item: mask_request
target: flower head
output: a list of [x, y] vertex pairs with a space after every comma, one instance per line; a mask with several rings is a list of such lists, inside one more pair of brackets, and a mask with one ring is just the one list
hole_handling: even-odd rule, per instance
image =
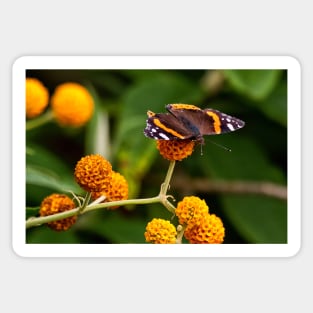
[[195, 145], [195, 141], [189, 140], [157, 140], [157, 148], [160, 152], [160, 153], [165, 159], [173, 161], [180, 161], [185, 158], [186, 158], [192, 154]]
[[198, 225], [200, 222], [201, 218], [207, 214], [208, 214], [209, 210], [209, 209], [205, 201], [195, 196], [187, 196], [183, 198], [183, 200], [178, 203], [176, 208], [175, 213], [178, 218], [181, 225], [185, 224], [190, 225]]
[[220, 244], [224, 241], [225, 231], [223, 224], [221, 219], [214, 214], [206, 214], [200, 221], [198, 225], [187, 226], [184, 233], [185, 238], [192, 244]]
[[[107, 187], [102, 190], [98, 192], [92, 192], [91, 195], [94, 200], [98, 198], [102, 195], [106, 197], [105, 198], [103, 202], [110, 202], [115, 201], [124, 200], [128, 199], [128, 184], [124, 176], [117, 172], [113, 171], [112, 170], [111, 179]], [[109, 209], [115, 209], [119, 206], [115, 206], [113, 207], [109, 207]]]
[[[39, 212], [40, 216], [47, 216], [62, 212], [76, 208], [75, 207], [75, 203], [68, 196], [60, 194], [51, 194], [42, 201], [41, 203]], [[63, 231], [67, 230], [75, 223], [77, 219], [77, 215], [69, 217], [59, 220], [46, 223], [52, 229], [58, 231]]]
[[57, 87], [53, 94], [51, 98], [51, 103], [52, 109], [56, 119], [60, 125], [67, 126], [71, 126], [78, 127], [83, 125], [89, 121], [92, 116], [94, 108], [94, 102], [92, 97], [88, 90], [83, 86], [77, 83], [68, 82], [62, 84]]
[[146, 231], [144, 234], [147, 242], [149, 242], [157, 244], [175, 244], [176, 242], [177, 230], [176, 232], [175, 226], [168, 221], [163, 219], [155, 218], [153, 220], [148, 223], [146, 227]]
[[26, 114], [27, 118], [32, 118], [36, 117], [41, 114], [48, 105], [49, 99], [49, 94], [48, 89], [44, 86], [42, 82], [35, 78], [26, 78]]
[[96, 154], [97, 155], [88, 155], [80, 159], [77, 163], [75, 168], [74, 175], [76, 182], [85, 190], [90, 192], [95, 191], [100, 191], [109, 187], [112, 175], [112, 167], [109, 161], [108, 161], [100, 155]]

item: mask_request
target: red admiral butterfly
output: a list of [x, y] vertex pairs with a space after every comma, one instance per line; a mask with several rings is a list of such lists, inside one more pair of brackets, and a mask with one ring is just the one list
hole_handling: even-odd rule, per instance
[[196, 106], [187, 104], [169, 104], [165, 107], [170, 113], [156, 113], [149, 111], [146, 113], [148, 114], [147, 125], [144, 131], [145, 136], [155, 139], [162, 140], [183, 140], [187, 139], [194, 140], [204, 145], [204, 135], [212, 135], [225, 133], [234, 131], [245, 126], [245, 122], [239, 119], [213, 109], [201, 109]]

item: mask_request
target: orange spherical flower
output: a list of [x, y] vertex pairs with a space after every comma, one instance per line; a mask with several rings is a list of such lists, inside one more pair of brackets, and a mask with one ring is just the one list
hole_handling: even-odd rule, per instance
[[26, 114], [27, 118], [32, 118], [36, 117], [42, 113], [47, 106], [49, 101], [49, 94], [48, 89], [44, 86], [42, 82], [35, 78], [26, 78]]
[[225, 230], [223, 226], [222, 220], [214, 214], [206, 214], [201, 220], [200, 224], [195, 226], [187, 226], [184, 233], [185, 238], [192, 244], [221, 244], [224, 240], [225, 234]]
[[146, 228], [146, 232], [144, 233], [146, 241], [149, 242], [157, 244], [174, 244], [176, 243], [176, 239], [177, 233], [175, 226], [168, 221], [163, 219], [155, 218], [147, 224]]
[[165, 159], [173, 161], [179, 161], [191, 155], [193, 151], [195, 145], [195, 141], [189, 140], [157, 140], [157, 148], [160, 152], [160, 153]]
[[75, 168], [74, 175], [76, 182], [85, 190], [90, 192], [95, 191], [100, 191], [104, 189], [108, 188], [112, 177], [112, 167], [109, 161], [108, 162], [105, 158], [98, 154], [94, 155], [88, 155], [80, 159], [77, 163]]
[[178, 203], [176, 208], [175, 213], [178, 218], [181, 225], [187, 224], [188, 225], [198, 225], [203, 216], [204, 216], [209, 213], [209, 209], [205, 201], [195, 196], [187, 196], [183, 198], [183, 200]]
[[[108, 202], [124, 200], [128, 199], [128, 184], [124, 176], [117, 172], [113, 171], [112, 172], [111, 179], [108, 186], [104, 189], [98, 192], [92, 192], [91, 195], [94, 200], [98, 198], [102, 195], [106, 198], [101, 202]], [[112, 207], [108, 207], [108, 209], [114, 209], [118, 208], [118, 206], [114, 206]]]
[[[45, 198], [41, 203], [39, 212], [40, 216], [47, 216], [66, 211], [70, 210], [75, 208], [75, 203], [68, 196], [60, 194], [52, 194]], [[67, 230], [75, 223], [77, 219], [77, 215], [69, 217], [55, 221], [49, 222], [46, 224], [52, 229], [58, 231], [63, 231]]]
[[88, 122], [91, 118], [94, 110], [94, 102], [92, 97], [88, 90], [83, 86], [77, 83], [68, 82], [60, 85], [56, 88], [51, 98], [51, 104], [54, 115], [59, 124], [63, 126], [71, 126], [78, 127], [83, 125]]

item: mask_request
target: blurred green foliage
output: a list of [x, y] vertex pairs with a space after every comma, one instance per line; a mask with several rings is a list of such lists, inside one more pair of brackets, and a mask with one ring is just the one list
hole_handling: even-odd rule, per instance
[[[54, 192], [66, 193], [70, 190], [80, 195], [85, 195], [72, 177], [76, 163], [82, 156], [98, 152], [111, 161], [114, 170], [123, 174], [129, 183], [130, 199], [156, 196], [167, 172], [168, 162], [160, 156], [154, 140], [144, 137], [146, 111], [165, 112], [165, 105], [169, 103], [187, 103], [216, 109], [244, 120], [246, 124], [244, 128], [235, 132], [218, 136], [205, 136], [206, 143], [201, 150], [198, 146], [192, 156], [176, 164], [173, 179], [180, 181], [175, 190], [175, 183], [170, 190], [177, 202], [187, 195], [196, 195], [205, 200], [211, 211], [222, 218], [226, 231], [225, 243], [287, 243], [287, 200], [260, 194], [220, 192], [196, 188], [192, 181], [201, 178], [209, 181], [246, 182], [264, 183], [269, 182], [286, 187], [287, 181], [287, 72], [283, 70], [28, 70], [26, 76], [39, 78], [52, 94], [58, 84], [69, 81], [81, 83], [89, 89], [95, 100], [96, 108], [93, 118], [87, 125], [78, 129], [62, 128], [53, 122], [27, 132], [26, 218], [38, 214], [38, 209], [43, 198]], [[145, 225], [154, 217], [172, 219], [171, 214], [160, 204], [120, 208], [114, 211], [100, 210], [84, 214], [70, 230], [57, 234], [45, 225], [27, 230], [27, 243], [144, 243]], [[215, 145], [211, 141], [230, 148], [230, 153]]]

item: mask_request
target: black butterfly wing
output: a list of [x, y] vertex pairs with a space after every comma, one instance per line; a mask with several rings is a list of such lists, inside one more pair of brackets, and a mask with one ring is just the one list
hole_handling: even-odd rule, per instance
[[175, 140], [179, 139], [181, 140], [193, 138], [194, 136], [186, 126], [178, 119], [174, 115], [166, 113], [156, 113], [148, 112], [148, 118], [146, 122], [146, 127], [144, 131], [145, 136], [155, 139], [166, 140]]
[[237, 118], [213, 109], [204, 109], [203, 111], [205, 116], [207, 120], [207, 123], [203, 123], [200, 130], [203, 135], [208, 135], [212, 134], [212, 128], [215, 134], [216, 134], [232, 132], [244, 127], [245, 123], [245, 122]]
[[199, 139], [204, 135], [212, 135], [225, 133], [234, 131], [243, 127], [245, 124], [242, 120], [213, 109], [208, 108], [203, 110], [193, 105], [177, 104], [170, 104], [165, 108], [172, 114], [184, 124], [186, 128], [193, 132], [194, 136]]

